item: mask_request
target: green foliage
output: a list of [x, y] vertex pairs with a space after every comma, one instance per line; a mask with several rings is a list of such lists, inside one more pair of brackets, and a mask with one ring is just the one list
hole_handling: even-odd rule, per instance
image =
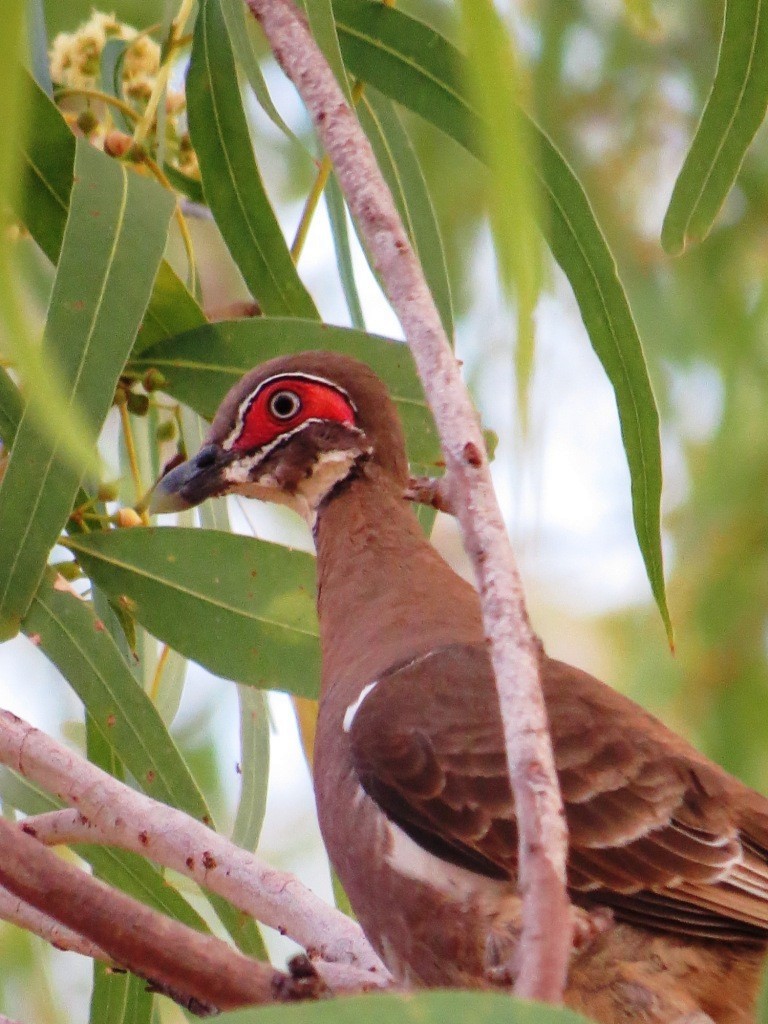
[[187, 83], [187, 98], [191, 137], [199, 160], [204, 193], [224, 238], [252, 294], [267, 314], [311, 317], [317, 316], [314, 304], [296, 272], [265, 190], [253, 153], [248, 127], [241, 101], [234, 59], [221, 9], [217, 0], [204, 0], [197, 23]]
[[[173, 200], [163, 189], [130, 173], [116, 162], [104, 159], [85, 141], [79, 141], [75, 161], [75, 179], [44, 341], [59, 372], [58, 385], [85, 418], [87, 444], [94, 442], [109, 409], [117, 382], [143, 318], [165, 242]], [[62, 433], [68, 425], [49, 421], [45, 430], [30, 416], [22, 416], [0, 491], [0, 518], [4, 524], [0, 563], [0, 629], [6, 631], [25, 614], [44, 569], [49, 553], [67, 519], [82, 476], [62, 454]], [[138, 268], [131, 258], [140, 243], [144, 255]]]
[[132, 615], [160, 639], [224, 677], [269, 689], [282, 689], [306, 696], [316, 697], [319, 677], [319, 655], [314, 605], [313, 561], [308, 555], [271, 544], [216, 531], [160, 528], [94, 533], [69, 539], [68, 545], [91, 577], [113, 598], [123, 596]]
[[[362, 1020], [375, 1024], [442, 1024], [446, 1021], [456, 1024], [560, 1024], [584, 1024], [587, 1019], [570, 1011], [528, 1002], [514, 1001], [504, 994], [456, 992], [432, 992], [413, 995], [378, 994], [293, 1007], [281, 1006], [260, 1010], [258, 1017], [260, 1024], [342, 1024], [355, 1024]], [[221, 1016], [222, 1024], [238, 1024], [242, 1017], [237, 1012]]]
[[768, 4], [763, 0], [727, 1], [716, 76], [695, 137], [676, 183], [663, 226], [661, 240], [666, 250], [673, 255], [679, 255], [688, 243], [701, 241], [709, 232], [717, 214], [730, 191], [747, 150], [764, 119], [768, 102], [768, 62], [763, 58], [768, 50]]

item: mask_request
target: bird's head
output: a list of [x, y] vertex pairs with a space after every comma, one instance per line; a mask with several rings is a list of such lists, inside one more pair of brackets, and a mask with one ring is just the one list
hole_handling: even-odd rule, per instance
[[337, 353], [317, 351], [272, 359], [249, 372], [228, 392], [217, 412], [202, 447], [195, 456], [168, 472], [155, 486], [151, 507], [156, 512], [178, 511], [195, 506], [207, 498], [232, 493], [290, 505], [311, 521], [319, 505], [340, 482], [367, 463], [375, 464], [405, 487], [408, 477], [403, 432], [393, 404], [382, 381], [363, 363]]

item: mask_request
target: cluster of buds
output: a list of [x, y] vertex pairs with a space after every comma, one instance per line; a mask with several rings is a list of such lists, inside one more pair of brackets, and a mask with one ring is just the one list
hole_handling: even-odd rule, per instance
[[[130, 147], [130, 137], [117, 129], [109, 104], [77, 93], [101, 91], [101, 71], [103, 50], [110, 40], [120, 40], [127, 44], [120, 65], [120, 99], [133, 108], [140, 118], [152, 94], [161, 65], [161, 46], [149, 35], [119, 21], [114, 15], [94, 10], [89, 20], [70, 33], [61, 33], [54, 38], [49, 55], [51, 76], [56, 86], [65, 91], [61, 101], [65, 115], [76, 130], [87, 136], [91, 142], [115, 156], [124, 156]], [[195, 154], [182, 121], [185, 105], [184, 93], [168, 90], [165, 102], [166, 117], [165, 124], [167, 152], [180, 171], [192, 177], [200, 177]]]

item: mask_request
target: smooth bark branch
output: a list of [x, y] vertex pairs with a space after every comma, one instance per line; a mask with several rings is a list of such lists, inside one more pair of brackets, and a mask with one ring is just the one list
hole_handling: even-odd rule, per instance
[[[136, 792], [8, 711], [0, 711], [0, 761], [32, 780], [79, 812], [82, 826], [92, 825], [103, 841], [133, 851], [188, 876], [202, 886], [226, 898], [239, 909], [295, 940], [315, 957], [360, 968], [372, 985], [389, 983], [390, 976], [355, 922], [325, 903], [291, 874], [269, 868], [254, 856], [182, 812]], [[34, 833], [34, 821], [25, 826]]]
[[0, 888], [0, 919], [25, 929], [42, 938], [59, 950], [76, 953], [94, 959], [109, 962], [110, 958], [100, 947], [86, 939], [78, 933], [62, 925], [51, 917], [41, 912], [4, 888]]
[[489, 638], [503, 720], [510, 777], [515, 798], [519, 837], [519, 886], [523, 899], [523, 929], [517, 960], [516, 992], [522, 996], [561, 1002], [571, 946], [571, 921], [565, 883], [567, 836], [539, 679], [538, 645], [529, 622], [521, 582], [493, 488], [480, 426], [420, 267], [369, 144], [332, 73], [292, 0], [245, 0], [262, 27], [277, 60], [302, 97], [335, 170], [346, 199], [409, 344], [439, 432], [450, 479], [451, 493], [467, 550], [477, 574], [486, 633]]
[[147, 907], [62, 860], [14, 824], [0, 818], [0, 883], [21, 899], [97, 944], [118, 964], [165, 989], [189, 1009], [233, 1009], [245, 1005], [274, 1002], [289, 987], [291, 979], [268, 965], [244, 956], [215, 936], [202, 934]]

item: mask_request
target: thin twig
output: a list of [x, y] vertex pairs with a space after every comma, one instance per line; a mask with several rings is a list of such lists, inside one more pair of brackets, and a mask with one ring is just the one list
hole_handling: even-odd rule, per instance
[[477, 574], [486, 633], [489, 638], [502, 715], [511, 784], [514, 792], [519, 836], [519, 886], [523, 899], [523, 929], [517, 960], [517, 994], [557, 1002], [562, 1000], [571, 943], [571, 922], [565, 883], [567, 836], [539, 679], [539, 648], [529, 622], [521, 582], [492, 485], [482, 433], [422, 271], [366, 137], [302, 17], [291, 0], [245, 0], [264, 31], [277, 60], [302, 97], [310, 113], [383, 286], [407, 338], [439, 432], [464, 542]]
[[[290, 873], [271, 869], [251, 854], [182, 812], [136, 792], [10, 712], [0, 710], [0, 760], [77, 810], [92, 840], [134, 851], [193, 879], [197, 884], [229, 900], [240, 910], [289, 937], [324, 960], [355, 966], [368, 973], [375, 984], [375, 974], [388, 981], [389, 975], [356, 923], [325, 903]], [[71, 819], [68, 827], [79, 828]], [[34, 822], [24, 826], [34, 831]]]
[[457, 515], [447, 478], [443, 477], [439, 478], [426, 477], [411, 477], [408, 486], [403, 495], [407, 500], [426, 505], [450, 515]]

